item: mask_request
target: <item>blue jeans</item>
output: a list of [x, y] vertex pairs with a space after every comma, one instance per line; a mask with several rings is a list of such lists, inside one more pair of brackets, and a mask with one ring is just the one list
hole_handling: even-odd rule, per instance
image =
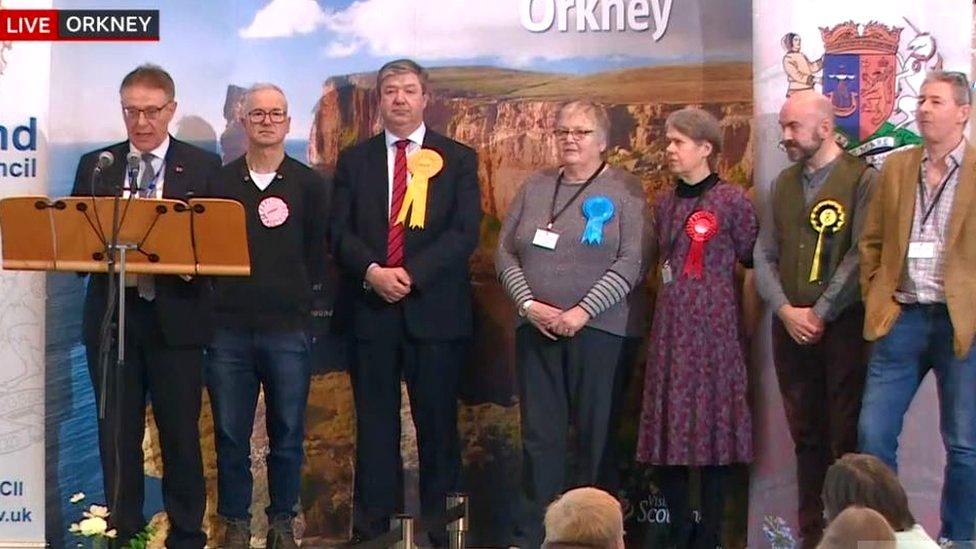
[[971, 349], [962, 360], [955, 356], [953, 350], [953, 331], [946, 305], [905, 305], [890, 332], [876, 342], [868, 368], [866, 388], [859, 420], [859, 444], [861, 451], [877, 456], [892, 467], [897, 468], [898, 437], [902, 429], [904, 416], [924, 376], [930, 368], [934, 370], [939, 391], [941, 435], [947, 450], [947, 461], [941, 501], [942, 537], [957, 542], [973, 540], [976, 523], [976, 354]]
[[306, 333], [299, 331], [279, 332], [234, 328], [218, 328], [212, 343], [206, 378], [214, 417], [218, 476], [218, 515], [234, 519], [249, 519], [253, 481], [251, 473], [250, 442], [259, 388], [263, 385], [266, 410], [266, 423], [270, 444], [270, 453], [267, 460], [270, 506], [265, 510], [270, 520], [295, 516], [299, 498], [306, 407], [310, 382], [310, 346]]

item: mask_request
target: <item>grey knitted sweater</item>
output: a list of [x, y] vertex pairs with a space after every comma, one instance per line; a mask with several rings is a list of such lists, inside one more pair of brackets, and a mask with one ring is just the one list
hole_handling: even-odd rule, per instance
[[[554, 251], [532, 243], [537, 229], [546, 227], [550, 219], [559, 170], [551, 169], [536, 172], [527, 179], [511, 204], [501, 229], [495, 263], [499, 277], [517, 306], [530, 298], [565, 310], [579, 304], [592, 317], [586, 326], [622, 336], [644, 336], [647, 301], [643, 283], [648, 261], [647, 254], [651, 240], [651, 226], [646, 198], [638, 177], [619, 169], [608, 166], [554, 222], [552, 230], [560, 235]], [[603, 226], [601, 244], [588, 244], [580, 241], [588, 221], [581, 206], [591, 197], [606, 197], [613, 205], [613, 215]], [[582, 184], [563, 181], [554, 204], [557, 212], [569, 201]]]

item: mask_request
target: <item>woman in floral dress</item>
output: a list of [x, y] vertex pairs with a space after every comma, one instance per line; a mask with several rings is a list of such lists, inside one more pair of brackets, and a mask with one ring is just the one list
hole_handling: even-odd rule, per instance
[[[659, 467], [660, 487], [671, 511], [672, 546], [717, 548], [720, 544], [724, 476], [728, 465], [752, 461], [751, 419], [747, 401], [747, 372], [735, 281], [736, 262], [749, 268], [758, 225], [754, 208], [741, 187], [719, 179], [715, 172], [722, 134], [717, 119], [701, 109], [686, 108], [672, 113], [666, 122], [669, 168], [678, 179], [675, 190], [655, 206], [656, 242], [660, 281], [647, 360], [637, 459], [641, 462]], [[701, 524], [695, 528], [690, 509], [689, 476], [692, 468], [699, 468], [701, 513]]]

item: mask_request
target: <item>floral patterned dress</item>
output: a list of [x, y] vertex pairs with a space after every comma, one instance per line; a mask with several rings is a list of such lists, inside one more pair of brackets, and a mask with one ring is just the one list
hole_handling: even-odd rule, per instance
[[[645, 377], [637, 457], [639, 461], [656, 465], [700, 466], [750, 462], [753, 456], [751, 417], [747, 399], [747, 371], [735, 280], [736, 262], [750, 266], [758, 228], [755, 210], [741, 187], [719, 180], [715, 174], [695, 186], [679, 183], [678, 188], [659, 203], [655, 210], [656, 237], [660, 257], [659, 268], [669, 257], [673, 281], [661, 284], [658, 292], [651, 333]], [[684, 229], [695, 211], [711, 212], [715, 233], [703, 243], [699, 279], [684, 272], [693, 240]]]

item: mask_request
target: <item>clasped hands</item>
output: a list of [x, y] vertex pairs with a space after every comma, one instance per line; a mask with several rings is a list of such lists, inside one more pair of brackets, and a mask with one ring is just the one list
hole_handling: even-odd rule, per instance
[[583, 328], [590, 318], [589, 314], [577, 305], [564, 311], [550, 305], [534, 300], [526, 312], [526, 317], [542, 334], [555, 341], [559, 337], [573, 337], [579, 330]]
[[794, 307], [788, 304], [782, 306], [777, 312], [785, 327], [790, 336], [800, 345], [810, 345], [818, 342], [823, 335], [824, 327], [824, 321], [809, 307]]
[[403, 267], [383, 267], [374, 265], [367, 269], [365, 279], [373, 291], [375, 291], [382, 299], [388, 303], [395, 303], [401, 300], [410, 293], [412, 285], [412, 280], [408, 272]]

